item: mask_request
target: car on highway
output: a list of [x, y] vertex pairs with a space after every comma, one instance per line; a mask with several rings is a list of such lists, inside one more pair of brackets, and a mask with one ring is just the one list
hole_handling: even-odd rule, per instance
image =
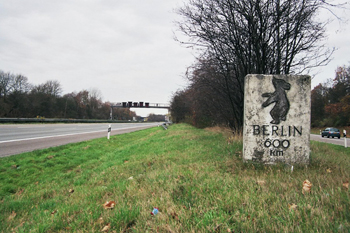
[[321, 135], [322, 137], [326, 136], [327, 138], [332, 137], [332, 138], [337, 137], [338, 137], [339, 140], [340, 138], [340, 133], [339, 129], [331, 127], [324, 129], [321, 133]]

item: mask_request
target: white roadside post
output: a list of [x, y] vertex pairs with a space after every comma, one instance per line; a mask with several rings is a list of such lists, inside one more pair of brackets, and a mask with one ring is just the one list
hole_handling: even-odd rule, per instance
[[346, 131], [344, 128], [343, 132], [344, 138], [344, 147], [347, 148], [347, 142]]
[[110, 138], [111, 128], [111, 124], [109, 124], [108, 131], [107, 139], [109, 140]]

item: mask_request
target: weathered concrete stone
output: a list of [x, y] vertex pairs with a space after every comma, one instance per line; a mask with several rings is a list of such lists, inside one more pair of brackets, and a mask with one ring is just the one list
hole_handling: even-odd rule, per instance
[[245, 161], [249, 160], [264, 163], [274, 163], [279, 162], [291, 164], [308, 164], [310, 151], [310, 124], [311, 102], [311, 76], [283, 75], [246, 75], [245, 81], [244, 116], [243, 139], [243, 157]]

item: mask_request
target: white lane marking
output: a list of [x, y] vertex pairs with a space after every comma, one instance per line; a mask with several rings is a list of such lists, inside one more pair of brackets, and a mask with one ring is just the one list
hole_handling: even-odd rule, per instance
[[[24, 141], [31, 140], [42, 139], [49, 138], [60, 137], [76, 135], [83, 134], [93, 133], [102, 132], [107, 132], [107, 130], [97, 130], [99, 131], [94, 131], [79, 133], [67, 134], [61, 135], [49, 136], [37, 137], [33, 138], [17, 139], [10, 140], [4, 141], [0, 141], [0, 145], [2, 143], [13, 142]], [[128, 129], [139, 128], [139, 126], [135, 126], [137, 127], [130, 127], [114, 129], [114, 131], [119, 130]], [[113, 129], [112, 130], [113, 132]]]
[[22, 127], [22, 129], [29, 128], [34, 128], [32, 129], [38, 128], [42, 128], [47, 126], [19, 126], [15, 128], [21, 129]]
[[[52, 130], [56, 131], [64, 131], [67, 129], [58, 128], [56, 128]], [[69, 130], [74, 130], [77, 128], [69, 128]]]
[[95, 131], [82, 133], [66, 134], [62, 135], [50, 136], [36, 137], [32, 138], [18, 139], [4, 141], [0, 141], [0, 143], [13, 142], [24, 141], [31, 140], [42, 139], [47, 138], [60, 137], [69, 136], [82, 134], [93, 133], [98, 132], [102, 132], [101, 130], [99, 131]]

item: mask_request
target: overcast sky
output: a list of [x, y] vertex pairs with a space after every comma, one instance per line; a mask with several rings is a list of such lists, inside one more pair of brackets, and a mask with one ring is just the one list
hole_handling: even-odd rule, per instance
[[[186, 86], [186, 81], [183, 77], [187, 67], [191, 65], [195, 60], [193, 51], [183, 47], [172, 38], [177, 30], [173, 22], [179, 17], [172, 11], [183, 4], [187, 0], [0, 0], [0, 70], [26, 76], [33, 85], [41, 84], [49, 80], [58, 80], [63, 87], [63, 94], [96, 88], [101, 92], [103, 101], [117, 102], [128, 101], [142, 101], [154, 103], [168, 103], [173, 93], [178, 89]], [[350, 65], [350, 45], [349, 41], [350, 31], [347, 23], [340, 24], [335, 20], [328, 29], [329, 39], [326, 43], [330, 47], [337, 47], [333, 61], [327, 66], [322, 68], [312, 82], [313, 86], [328, 79], [334, 77], [334, 72], [337, 66]], [[137, 110], [138, 114], [144, 116], [151, 112], [162, 113], [167, 111], [145, 111]], [[345, 19], [349, 20], [349, 13], [341, 10], [336, 12]]]

